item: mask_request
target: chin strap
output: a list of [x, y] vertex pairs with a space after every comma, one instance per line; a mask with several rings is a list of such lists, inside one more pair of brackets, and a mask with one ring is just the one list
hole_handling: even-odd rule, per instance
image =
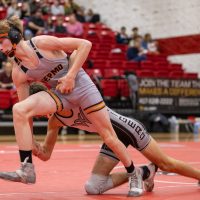
[[[12, 49], [10, 51], [6, 51], [4, 54], [9, 57], [13, 57], [15, 53], [16, 48], [16, 44], [14, 44], [16, 43], [12, 44]], [[4, 34], [0, 34], [0, 38], [8, 38], [9, 40], [8, 33], [2, 33]]]

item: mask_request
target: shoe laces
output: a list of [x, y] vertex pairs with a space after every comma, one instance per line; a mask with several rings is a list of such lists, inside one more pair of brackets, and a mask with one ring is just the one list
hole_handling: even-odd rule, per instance
[[21, 163], [21, 169], [24, 169], [28, 161], [29, 157], [24, 158], [26, 159]]
[[130, 177], [130, 187], [133, 188], [131, 187], [136, 188], [142, 188], [140, 182], [139, 171], [138, 173], [135, 169], [135, 171]]

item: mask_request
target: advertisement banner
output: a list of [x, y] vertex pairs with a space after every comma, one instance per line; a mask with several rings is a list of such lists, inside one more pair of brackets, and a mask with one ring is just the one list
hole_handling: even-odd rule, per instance
[[139, 110], [144, 111], [148, 111], [169, 112], [167, 113], [174, 112], [200, 112], [200, 79], [195, 80], [183, 79], [162, 79], [148, 78], [138, 79], [139, 83], [138, 100], [139, 107], [138, 105]]

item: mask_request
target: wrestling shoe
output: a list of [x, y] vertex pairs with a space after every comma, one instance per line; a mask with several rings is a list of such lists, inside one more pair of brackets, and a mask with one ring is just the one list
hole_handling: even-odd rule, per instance
[[128, 196], [135, 196], [133, 197], [141, 196], [143, 193], [143, 182], [142, 178], [141, 169], [139, 168], [135, 168], [134, 172], [132, 173], [128, 173], [129, 181], [129, 189], [130, 187], [128, 194]]
[[150, 172], [150, 173], [149, 177], [145, 180], [144, 181], [144, 185], [145, 191], [150, 192], [153, 190], [154, 186], [154, 179], [156, 172], [158, 168], [157, 166], [152, 163], [147, 166]]
[[16, 182], [21, 182], [27, 184], [34, 184], [36, 181], [36, 175], [34, 169], [34, 165], [31, 163], [27, 163], [28, 157], [23, 161], [25, 162], [21, 163], [21, 168], [17, 170], [14, 172], [0, 172], [0, 178], [6, 180]]

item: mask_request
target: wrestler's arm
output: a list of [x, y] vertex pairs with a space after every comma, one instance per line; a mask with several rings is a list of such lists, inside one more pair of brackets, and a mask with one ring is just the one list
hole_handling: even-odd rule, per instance
[[12, 76], [13, 82], [16, 87], [18, 97], [19, 101], [21, 101], [25, 99], [29, 96], [29, 83], [28, 85], [27, 79], [25, 75], [19, 68], [14, 61], [13, 63]]
[[76, 57], [77, 50], [74, 50], [71, 54], [69, 60], [69, 66], [70, 68], [73, 64]]
[[85, 61], [86, 60], [92, 46], [92, 43], [89, 41], [84, 39], [74, 38], [69, 38], [71, 37], [65, 38], [59, 38], [52, 36], [48, 36], [44, 35], [42, 36], [38, 36], [34, 38], [34, 42], [35, 42], [38, 48], [46, 50], [50, 50], [54, 51], [58, 50], [58, 51], [62, 50], [65, 52], [72, 52], [75, 50], [77, 50], [74, 58], [72, 67], [69, 70], [67, 74], [68, 77], [75, 78], [78, 72], [83, 65]]
[[59, 38], [51, 36], [38, 36], [34, 38], [34, 41], [39, 49], [41, 49], [49, 51], [58, 51], [71, 52], [75, 50], [77, 51], [73, 63], [66, 74], [66, 75], [58, 79], [58, 83], [56, 87], [56, 89], [60, 91], [62, 93], [68, 93], [72, 92], [75, 86], [75, 79], [77, 75], [84, 63], [90, 51], [92, 45], [90, 41], [82, 39], [74, 38]]
[[33, 151], [33, 155], [37, 156], [39, 158], [44, 161], [45, 161], [49, 160], [53, 151], [57, 138], [58, 133], [61, 126], [61, 123], [57, 120], [55, 116], [51, 116], [48, 122], [47, 136], [46, 134], [46, 136], [43, 144], [38, 143], [34, 138], [32, 153]]

